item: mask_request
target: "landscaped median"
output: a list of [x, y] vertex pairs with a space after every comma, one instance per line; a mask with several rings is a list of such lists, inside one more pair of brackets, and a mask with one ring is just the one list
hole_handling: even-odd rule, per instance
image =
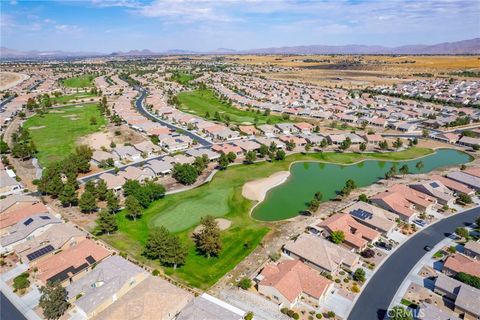
[[[218, 172], [211, 182], [194, 189], [170, 195], [151, 204], [149, 208], [143, 211], [141, 217], [135, 221], [129, 220], [124, 211], [117, 214], [119, 229], [116, 234], [102, 236], [105, 240], [120, 251], [127, 253], [139, 261], [155, 268], [159, 267], [158, 262], [149, 260], [142, 255], [149, 231], [156, 227], [163, 225], [172, 232], [180, 236], [189, 247], [189, 253], [185, 264], [175, 270], [168, 268], [164, 269], [167, 273], [189, 285], [203, 289], [210, 287], [248, 255], [262, 240], [274, 224], [256, 221], [248, 215], [255, 202], [245, 199], [242, 195], [242, 186], [249, 181], [270, 176], [275, 172], [289, 170], [291, 163], [298, 161], [311, 161], [328, 162], [342, 164], [350, 164], [369, 159], [376, 160], [405, 160], [417, 158], [433, 153], [432, 149], [414, 147], [401, 152], [383, 153], [332, 153], [296, 154], [288, 156], [285, 161], [261, 162], [249, 165], [230, 166], [227, 170]], [[232, 224], [229, 228], [221, 232], [223, 248], [218, 257], [207, 258], [197, 253], [191, 236], [192, 232], [199, 223], [201, 216], [210, 215], [230, 220]]]

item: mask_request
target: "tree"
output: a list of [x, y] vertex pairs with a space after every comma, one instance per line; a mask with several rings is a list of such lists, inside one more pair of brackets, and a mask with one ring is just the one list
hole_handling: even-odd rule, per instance
[[333, 231], [330, 235], [331, 241], [336, 244], [344, 243], [342, 242], [345, 240], [345, 236], [344, 232], [339, 230], [340, 231]]
[[359, 195], [358, 200], [364, 202], [368, 202], [368, 198], [367, 195], [366, 195], [363, 193]]
[[384, 141], [379, 142], [379, 145], [380, 149], [385, 150], [389, 149], [388, 148], [388, 142], [386, 140], [382, 140]]
[[108, 211], [111, 213], [115, 213], [120, 207], [118, 198], [114, 193], [112, 190], [108, 190], [106, 195], [107, 207]]
[[320, 146], [323, 150], [328, 144], [328, 143], [326, 139], [323, 139], [320, 144]]
[[184, 265], [185, 261], [188, 254], [188, 250], [186, 246], [182, 244], [179, 237], [175, 235], [170, 235], [168, 239], [167, 245], [167, 249], [164, 253], [163, 258], [159, 261], [163, 264], [171, 266], [176, 269], [178, 265]]
[[462, 227], [458, 227], [455, 229], [455, 233], [462, 238], [465, 238], [463, 239], [468, 240], [470, 237], [469, 232], [466, 228]]
[[106, 198], [108, 190], [108, 188], [104, 180], [100, 179], [99, 179], [96, 186], [95, 191], [97, 197], [100, 201], [104, 201]]
[[77, 204], [78, 200], [75, 186], [71, 183], [67, 183], [63, 188], [63, 189], [59, 195], [59, 199], [61, 202], [63, 206], [69, 206]]
[[136, 221], [137, 217], [141, 215], [141, 213], [142, 207], [137, 199], [137, 198], [132, 195], [129, 195], [125, 200], [125, 207], [127, 211], [127, 216], [131, 218], [135, 221]]
[[473, 201], [470, 195], [462, 193], [462, 194], [459, 195], [458, 198], [459, 201], [465, 204], [469, 204], [473, 203]]
[[82, 212], [90, 213], [94, 211], [96, 208], [96, 198], [93, 193], [89, 191], [85, 191], [81, 196], [79, 202], [79, 206]]
[[172, 176], [179, 182], [185, 185], [190, 185], [196, 182], [196, 181], [198, 177], [198, 173], [197, 169], [193, 166], [189, 164], [180, 164], [176, 163], [174, 167], [172, 172]]
[[393, 147], [397, 149], [401, 148], [403, 145], [403, 143], [401, 139], [399, 138], [397, 138], [393, 143]]
[[58, 282], [53, 283], [48, 281], [46, 285], [40, 288], [41, 297], [40, 297], [39, 304], [43, 311], [43, 316], [47, 319], [59, 319], [63, 315], [70, 305], [68, 301], [68, 294], [65, 288]]
[[151, 259], [159, 259], [159, 262], [163, 265], [173, 266], [175, 270], [178, 265], [184, 264], [188, 251], [186, 247], [181, 242], [178, 236], [169, 234], [171, 233], [164, 227], [162, 226], [155, 229], [149, 234], [146, 244], [144, 255]]
[[345, 185], [341, 191], [341, 195], [344, 196], [348, 196], [351, 192], [353, 190], [357, 187], [355, 181], [351, 179], [350, 179], [346, 181]]
[[109, 235], [114, 232], [118, 229], [117, 221], [116, 220], [115, 215], [107, 210], [104, 210], [100, 211], [98, 219], [96, 221], [97, 227], [97, 231], [101, 234], [105, 234], [105, 233]]
[[409, 173], [409, 169], [408, 165], [404, 164], [406, 165], [402, 165], [404, 166], [400, 167], [399, 172], [403, 175], [405, 175]]
[[309, 202], [308, 209], [311, 213], [313, 213], [317, 211], [319, 207], [320, 203], [320, 201], [315, 198], [313, 199]]
[[269, 147], [269, 151], [272, 152], [276, 152], [278, 148], [275, 142], [271, 142], [271, 143]]
[[423, 138], [427, 138], [429, 136], [429, 132], [428, 129], [423, 129], [422, 132], [422, 136]]
[[350, 148], [350, 147], [352, 143], [351, 139], [349, 138], [351, 137], [347, 137], [340, 145], [340, 149], [345, 151]]
[[247, 164], [253, 164], [255, 162], [256, 158], [256, 153], [253, 151], [248, 151], [246, 155], [246, 156], [245, 160]]
[[357, 268], [354, 273], [353, 275], [353, 279], [356, 281], [363, 282], [365, 281], [365, 271], [361, 268]]
[[319, 191], [315, 193], [314, 198], [319, 201], [321, 201], [323, 197], [323, 196], [322, 192]]
[[416, 164], [416, 168], [419, 170], [420, 170], [424, 167], [424, 163], [422, 161], [418, 161]]
[[221, 153], [220, 158], [218, 160], [218, 166], [219, 166], [221, 170], [225, 170], [228, 166], [229, 165], [229, 161], [227, 155], [225, 153]]
[[217, 223], [212, 216], [208, 215], [201, 218], [201, 231], [194, 234], [194, 239], [198, 250], [209, 258], [212, 256], [217, 256], [221, 250], [222, 246], [220, 238], [220, 230]]
[[262, 144], [259, 149], [258, 151], [261, 158], [263, 158], [267, 155], [269, 151], [267, 146]]
[[199, 176], [207, 167], [209, 162], [209, 159], [207, 155], [203, 155], [201, 156], [197, 156], [192, 164], [197, 170]]
[[275, 158], [277, 160], [285, 160], [286, 155], [285, 151], [284, 151], [280, 149], [276, 151]]
[[240, 280], [237, 285], [241, 288], [245, 290], [248, 290], [252, 285], [252, 283], [251, 279], [247, 278], [244, 278]]
[[366, 150], [367, 147], [366, 143], [361, 143], [359, 146], [360, 151], [362, 151], [362, 152]]
[[92, 181], [94, 180], [90, 180], [86, 182], [84, 190], [89, 192], [95, 195], [96, 195], [96, 187], [94, 182]]
[[233, 163], [236, 159], [237, 157], [235, 153], [233, 152], [229, 152], [227, 155], [227, 156], [229, 163]]
[[294, 141], [292, 140], [290, 140], [286, 142], [286, 149], [289, 151], [293, 151], [291, 150], [295, 149], [296, 145]]
[[467, 273], [462, 272], [458, 272], [454, 277], [456, 279], [466, 284], [476, 288], [479, 289], [480, 289], [480, 277], [475, 276]]
[[3, 154], [1, 155], [8, 153], [10, 151], [9, 148], [8, 144], [3, 140], [3, 136], [0, 140], [0, 154]]

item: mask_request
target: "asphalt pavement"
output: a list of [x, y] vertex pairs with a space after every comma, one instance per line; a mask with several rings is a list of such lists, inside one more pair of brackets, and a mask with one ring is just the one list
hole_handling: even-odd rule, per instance
[[3, 293], [4, 292], [0, 292], [0, 319], [11, 320], [26, 320], [26, 319], [23, 315], [6, 297]]
[[411, 270], [415, 265], [426, 253], [424, 247], [428, 245], [432, 247], [455, 231], [456, 227], [468, 225], [474, 223], [475, 219], [480, 216], [480, 207], [471, 209], [444, 219], [420, 231], [409, 239], [390, 256], [373, 276], [361, 293], [348, 317], [349, 320], [365, 320], [384, 319], [387, 313], [388, 308], [398, 289]]

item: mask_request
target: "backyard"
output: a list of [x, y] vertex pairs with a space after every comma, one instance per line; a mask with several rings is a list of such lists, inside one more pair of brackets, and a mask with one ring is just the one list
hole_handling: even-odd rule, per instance
[[[258, 113], [255, 111], [242, 110], [230, 105], [227, 103], [220, 100], [212, 90], [207, 89], [182, 92], [176, 96], [179, 103], [179, 109], [185, 112], [206, 118], [213, 119], [219, 121], [237, 124], [247, 123], [254, 124], [252, 123], [262, 124], [269, 123], [276, 124], [274, 123], [286, 122], [280, 116], [274, 115], [266, 115], [263, 113]], [[216, 112], [220, 115], [220, 119], [215, 119]], [[205, 116], [208, 112], [208, 117]]]
[[82, 88], [89, 87], [93, 86], [93, 81], [95, 77], [95, 75], [89, 74], [85, 74], [87, 75], [83, 75], [76, 77], [69, 78], [62, 81], [62, 83], [65, 87], [74, 88]]
[[95, 104], [88, 104], [75, 106], [50, 109], [48, 113], [43, 115], [36, 115], [26, 120], [23, 127], [29, 130], [33, 140], [38, 150], [37, 158], [42, 166], [45, 166], [52, 162], [60, 160], [68, 155], [74, 150], [77, 139], [83, 136], [99, 131], [101, 127], [106, 124], [106, 119], [101, 115], [99, 110]]
[[[180, 236], [189, 245], [189, 253], [185, 265], [174, 271], [169, 268], [164, 269], [167, 273], [189, 285], [203, 289], [210, 287], [215, 283], [225, 274], [232, 269], [258, 245], [269, 230], [272, 224], [254, 220], [248, 216], [254, 202], [246, 199], [242, 196], [242, 188], [245, 183], [252, 180], [269, 176], [278, 171], [287, 170], [292, 162], [305, 160], [349, 164], [366, 159], [385, 160], [402, 160], [411, 159], [427, 155], [433, 152], [430, 148], [411, 148], [402, 152], [384, 153], [347, 154], [337, 153], [296, 154], [287, 157], [285, 161], [273, 162], [262, 162], [249, 165], [241, 165], [231, 166], [227, 170], [218, 172], [210, 183], [191, 190], [167, 196], [163, 199], [154, 202], [148, 209], [144, 210], [142, 217], [136, 221], [130, 221], [122, 210], [117, 216], [119, 228], [118, 233], [108, 236], [102, 236], [105, 240], [118, 249], [155, 268], [160, 268], [157, 262], [149, 261], [141, 255], [150, 229], [162, 225]], [[197, 254], [190, 236], [195, 227], [200, 222], [200, 217], [208, 214], [230, 220], [232, 224], [229, 229], [222, 231], [223, 250], [218, 257], [208, 259]]]

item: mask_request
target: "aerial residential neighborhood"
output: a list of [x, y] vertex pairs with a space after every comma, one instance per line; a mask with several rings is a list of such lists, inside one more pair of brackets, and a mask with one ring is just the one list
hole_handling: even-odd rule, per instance
[[57, 319], [268, 320], [272, 319], [427, 320], [480, 319], [480, 72], [479, 5], [471, 1], [276, 1], [263, 2], [163, 1], [1, 1], [0, 98], [0, 319]]

